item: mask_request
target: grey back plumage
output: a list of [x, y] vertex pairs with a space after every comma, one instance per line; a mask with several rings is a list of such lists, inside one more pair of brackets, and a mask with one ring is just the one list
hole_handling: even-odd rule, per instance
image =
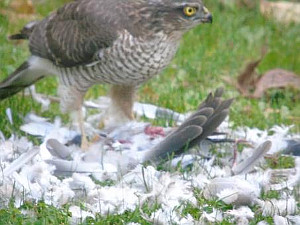
[[49, 59], [59, 66], [70, 67], [82, 64], [86, 64], [91, 62], [96, 52], [103, 48], [110, 46], [117, 37], [117, 27], [113, 26], [117, 18], [110, 18], [113, 16], [109, 14], [109, 8], [111, 4], [107, 4], [108, 1], [86, 0], [88, 1], [76, 1], [66, 5], [42, 21], [35, 29], [30, 37], [30, 51], [35, 55]]
[[141, 35], [140, 22], [144, 20], [137, 11], [137, 7], [141, 8], [140, 4], [144, 4], [143, 1], [131, 1], [135, 4], [126, 4], [130, 1], [114, 0], [78, 0], [67, 4], [46, 18], [37, 25], [30, 36], [30, 50], [32, 54], [51, 60], [58, 66], [70, 67], [87, 64], [91, 63], [94, 59], [96, 53], [105, 48], [110, 47], [124, 29], [134, 36]]

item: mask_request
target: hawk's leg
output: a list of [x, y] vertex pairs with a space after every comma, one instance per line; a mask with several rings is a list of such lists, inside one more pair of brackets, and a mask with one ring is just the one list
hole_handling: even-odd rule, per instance
[[109, 107], [106, 112], [103, 119], [100, 124], [100, 126], [111, 127], [117, 126], [125, 123], [130, 121], [134, 119], [133, 111], [133, 107], [136, 88], [135, 86], [126, 86], [114, 85], [111, 87], [110, 94], [111, 102]]
[[60, 97], [60, 103], [61, 111], [64, 112], [75, 112], [75, 118], [73, 118], [74, 122], [79, 124], [78, 125], [80, 130], [81, 136], [81, 147], [83, 150], [87, 150], [88, 146], [88, 142], [86, 134], [84, 127], [84, 120], [82, 111], [83, 99], [86, 92], [84, 91], [78, 91], [75, 87], [71, 86], [68, 86], [60, 84], [58, 89], [58, 93]]
[[88, 149], [89, 145], [84, 127], [84, 120], [82, 110], [81, 108], [77, 110], [78, 115], [79, 129], [80, 127], [81, 137], [81, 149], [86, 150]]

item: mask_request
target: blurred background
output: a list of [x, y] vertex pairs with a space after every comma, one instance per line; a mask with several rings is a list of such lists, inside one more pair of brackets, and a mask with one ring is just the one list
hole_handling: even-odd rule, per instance
[[[207, 0], [203, 2], [212, 13], [214, 20], [213, 24], [200, 25], [185, 35], [175, 59], [163, 73], [151, 80], [140, 88], [137, 100], [165, 107], [181, 112], [185, 112], [195, 109], [209, 92], [220, 86], [226, 86], [226, 97], [235, 97], [236, 99], [230, 113], [230, 117], [233, 127], [242, 126], [258, 127], [263, 130], [279, 124], [294, 125], [293, 132], [300, 132], [300, 35], [300, 15], [299, 2], [295, 0], [286, 2], [250, 0], [219, 0], [211, 1]], [[41, 19], [68, 1], [64, 0], [1, 0], [0, 5], [0, 79], [2, 80], [17, 68], [29, 55], [27, 41], [9, 41], [7, 37], [19, 31], [29, 21]], [[58, 114], [66, 121], [70, 120], [68, 116], [60, 114], [58, 104], [54, 102], [48, 110], [42, 110], [40, 104], [32, 100], [32, 98], [21, 93], [9, 99], [0, 102], [0, 129], [6, 137], [13, 133], [18, 133], [24, 115], [31, 111], [35, 112], [39, 115], [54, 119]], [[36, 91], [47, 95], [56, 96], [57, 81], [55, 77], [51, 77], [36, 83]], [[85, 99], [93, 99], [107, 94], [108, 86], [104, 85], [97, 85], [88, 92]], [[6, 117], [5, 110], [11, 107], [14, 124], [10, 124]]]

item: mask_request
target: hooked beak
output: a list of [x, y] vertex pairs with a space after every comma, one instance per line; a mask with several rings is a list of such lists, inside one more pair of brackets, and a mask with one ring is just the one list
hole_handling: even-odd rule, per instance
[[201, 17], [201, 21], [204, 23], [211, 23], [213, 22], [213, 18], [212, 15], [206, 7], [203, 7], [203, 11], [204, 15], [205, 16]]

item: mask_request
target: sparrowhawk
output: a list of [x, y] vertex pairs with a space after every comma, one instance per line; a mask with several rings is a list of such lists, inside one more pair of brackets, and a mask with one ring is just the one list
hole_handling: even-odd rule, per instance
[[73, 111], [78, 111], [82, 135], [85, 138], [81, 113], [81, 108], [86, 91], [93, 85], [106, 83], [112, 85], [110, 96], [111, 102], [104, 120], [104, 125], [115, 125], [132, 119], [132, 110], [135, 90], [140, 85], [161, 72], [170, 62], [176, 52], [183, 34], [200, 23], [212, 22], [212, 16], [200, 0], [76, 0], [65, 5], [41, 21], [32, 22], [25, 26], [19, 34], [12, 35], [10, 39], [28, 39], [31, 56], [13, 73], [0, 83], [0, 100], [12, 95], [42, 78], [51, 74], [58, 75], [59, 81], [58, 94], [60, 98], [60, 104], [62, 112]]

